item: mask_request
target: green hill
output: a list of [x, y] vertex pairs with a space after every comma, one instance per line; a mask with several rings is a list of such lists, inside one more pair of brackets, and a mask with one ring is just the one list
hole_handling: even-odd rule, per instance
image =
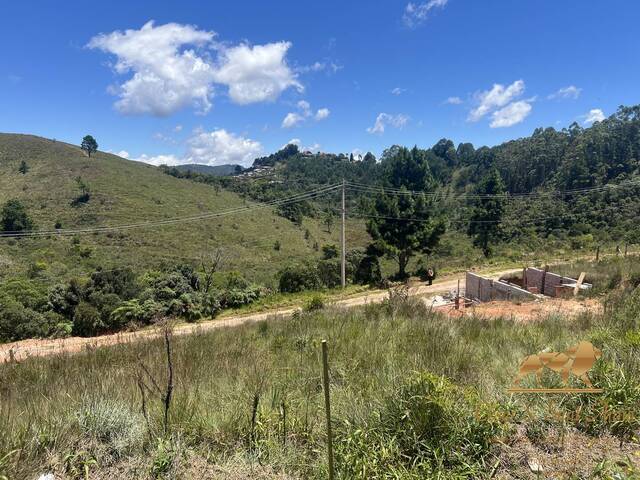
[[[223, 211], [252, 204], [235, 193], [167, 175], [158, 168], [100, 152], [89, 158], [76, 146], [29, 135], [0, 134], [0, 205], [11, 199], [19, 199], [26, 207], [38, 231], [53, 230], [57, 223], [63, 229], [90, 228], [160, 220]], [[100, 266], [105, 268], [127, 265], [140, 269], [158, 265], [161, 261], [197, 263], [203, 251], [220, 246], [225, 247], [231, 255], [230, 267], [241, 271], [252, 280], [270, 284], [276, 271], [291, 260], [317, 255], [313, 244], [337, 243], [338, 237], [337, 228], [330, 236], [315, 220], [306, 219], [301, 227], [276, 214], [270, 207], [202, 221], [156, 227], [148, 227], [72, 237], [56, 235], [40, 238], [0, 239], [0, 279], [35, 271], [44, 284], [90, 271]], [[89, 186], [90, 198], [86, 203], [73, 202], [79, 196], [78, 177]], [[19, 170], [22, 161], [26, 162], [29, 170], [24, 175]], [[280, 242], [280, 250], [273, 248], [276, 241]]]

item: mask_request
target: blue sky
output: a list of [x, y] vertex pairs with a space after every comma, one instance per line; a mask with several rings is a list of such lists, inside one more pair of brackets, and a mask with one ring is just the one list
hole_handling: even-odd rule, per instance
[[294, 138], [303, 147], [333, 152], [372, 151], [377, 154], [392, 144], [431, 146], [442, 137], [488, 146], [530, 134], [538, 126], [564, 127], [575, 121], [585, 124], [613, 113], [619, 105], [639, 104], [640, 70], [639, 2], [613, 0], [606, 2], [566, 0], [510, 1], [447, 0], [356, 2], [333, 1], [135, 2], [54, 2], [44, 1], [4, 2], [0, 19], [0, 131], [37, 134], [78, 144], [85, 133], [94, 134], [101, 148], [153, 163], [250, 163], [255, 156], [272, 152]]

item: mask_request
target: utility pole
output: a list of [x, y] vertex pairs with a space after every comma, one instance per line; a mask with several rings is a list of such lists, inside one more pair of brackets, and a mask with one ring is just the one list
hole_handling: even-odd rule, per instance
[[346, 219], [345, 198], [345, 181], [343, 178], [342, 187], [342, 203], [341, 212], [342, 216], [341, 237], [341, 284], [342, 288], [346, 288], [346, 227], [345, 223]]

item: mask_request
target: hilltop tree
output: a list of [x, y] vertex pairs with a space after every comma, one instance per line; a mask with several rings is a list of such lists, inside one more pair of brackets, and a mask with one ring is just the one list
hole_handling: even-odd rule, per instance
[[29, 171], [29, 167], [27, 163], [23, 160], [20, 164], [19, 169], [18, 169], [21, 174], [26, 175], [26, 173]]
[[29, 217], [23, 204], [18, 200], [14, 199], [6, 202], [2, 209], [0, 217], [0, 224], [3, 232], [11, 232], [28, 231], [33, 229], [33, 223]]
[[410, 150], [404, 147], [395, 145], [384, 151], [382, 158], [382, 163], [387, 182], [394, 188], [399, 188], [404, 187], [410, 190], [423, 191], [433, 185], [433, 179], [426, 156], [426, 152], [415, 147]]
[[399, 267], [398, 278], [407, 278], [406, 267], [412, 256], [419, 252], [430, 254], [435, 246], [439, 243], [440, 238], [445, 231], [445, 224], [439, 219], [433, 218], [432, 207], [424, 194], [410, 195], [403, 186], [401, 195], [379, 195], [373, 206], [373, 218], [367, 223], [367, 230], [374, 240], [373, 248], [368, 249], [378, 256], [386, 255], [397, 262]]
[[499, 197], [505, 193], [505, 187], [502, 179], [498, 171], [494, 168], [481, 180], [476, 190], [476, 192], [479, 196], [472, 214], [468, 234], [473, 237], [473, 244], [481, 249], [486, 257], [490, 256], [492, 252], [492, 244], [499, 240], [502, 235], [502, 228], [501, 223], [505, 205], [505, 197]]
[[96, 152], [98, 148], [98, 144], [94, 137], [90, 135], [86, 135], [83, 139], [81, 145], [81, 149], [86, 152], [89, 157], [91, 157], [91, 154]]

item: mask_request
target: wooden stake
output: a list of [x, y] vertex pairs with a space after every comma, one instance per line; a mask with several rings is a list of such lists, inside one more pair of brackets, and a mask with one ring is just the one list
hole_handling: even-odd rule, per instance
[[334, 463], [332, 443], [332, 429], [331, 422], [330, 403], [329, 380], [328, 358], [327, 341], [323, 339], [322, 344], [323, 370], [323, 378], [324, 392], [327, 427], [327, 446], [328, 454], [329, 476], [329, 480], [334, 480]]
[[586, 272], [581, 272], [575, 286], [574, 291], [574, 296], [576, 296], [579, 292], [581, 286], [584, 281], [586, 274]]
[[600, 251], [600, 247], [598, 244], [596, 252], [596, 262], [600, 261], [599, 260]]
[[628, 249], [628, 243], [625, 243], [625, 245], [624, 256], [627, 257]]

